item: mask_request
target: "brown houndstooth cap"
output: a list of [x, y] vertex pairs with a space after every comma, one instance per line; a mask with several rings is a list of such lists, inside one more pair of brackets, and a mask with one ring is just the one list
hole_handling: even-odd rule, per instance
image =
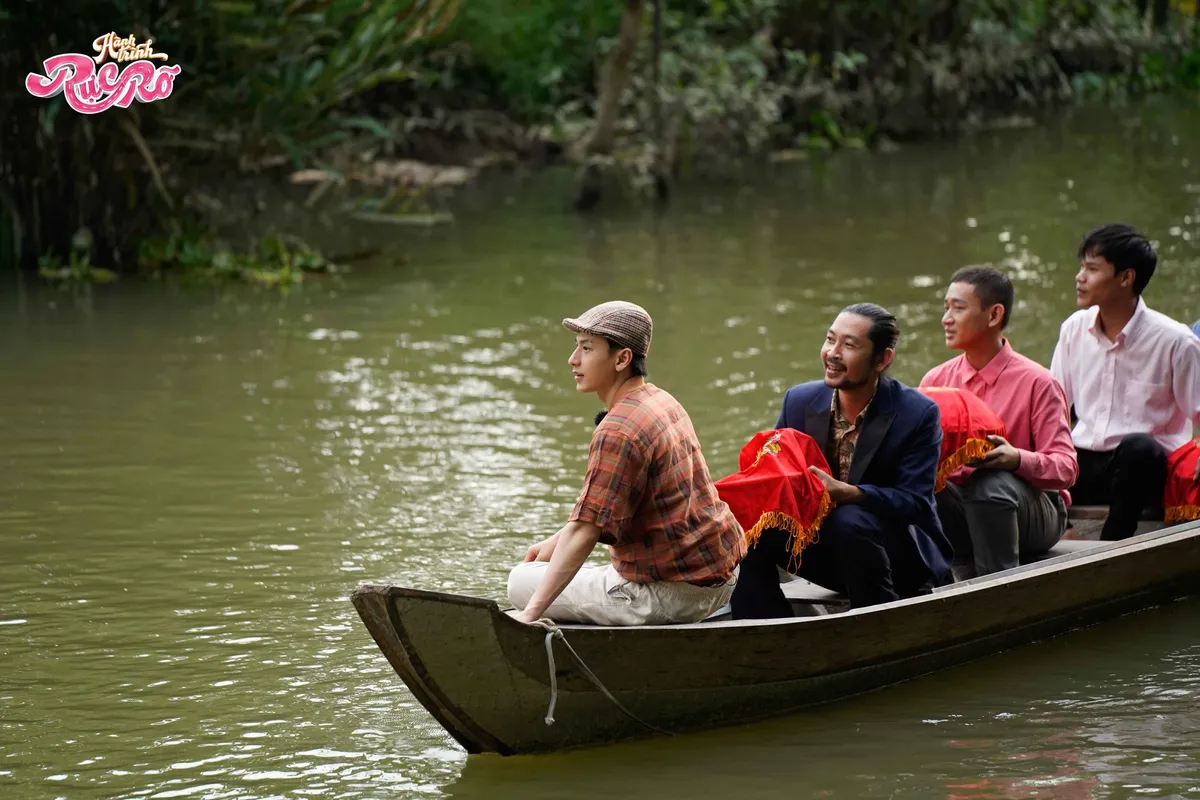
[[610, 339], [619, 345], [631, 349], [635, 355], [647, 356], [651, 344], [653, 324], [650, 315], [641, 307], [633, 303], [622, 301], [610, 301], [593, 307], [577, 318], [565, 318], [562, 323], [565, 328], [576, 333], [588, 333]]

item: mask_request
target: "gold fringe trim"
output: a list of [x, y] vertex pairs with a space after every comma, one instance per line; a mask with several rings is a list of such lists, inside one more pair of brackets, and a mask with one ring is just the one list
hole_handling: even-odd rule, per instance
[[770, 528], [781, 528], [791, 535], [789, 570], [793, 571], [799, 567], [803, 550], [809, 545], [817, 541], [820, 527], [835, 505], [827, 490], [822, 490], [817, 512], [813, 520], [808, 526], [802, 527], [797, 520], [787, 514], [777, 511], [764, 513], [753, 527], [744, 533], [748, 547], [754, 547], [763, 530]]
[[968, 462], [981, 458], [996, 446], [990, 442], [980, 439], [970, 438], [961, 448], [944, 459], [939, 466], [936, 477], [935, 493], [942, 492], [949, 477]]
[[1172, 524], [1193, 521], [1200, 519], [1200, 506], [1196, 505], [1180, 505], [1165, 508], [1165, 521]]

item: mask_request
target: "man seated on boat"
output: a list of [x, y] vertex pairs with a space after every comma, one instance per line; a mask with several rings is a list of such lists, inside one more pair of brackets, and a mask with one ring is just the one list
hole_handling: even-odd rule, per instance
[[[895, 317], [877, 304], [861, 303], [844, 308], [829, 327], [821, 353], [825, 379], [796, 385], [786, 392], [776, 428], [794, 428], [810, 435], [824, 450], [833, 475], [815, 468], [836, 506], [822, 524], [817, 539], [803, 550], [796, 574], [832, 590], [845, 593], [855, 608], [916, 596], [932, 585], [950, 584], [952, 547], [943, 534], [934, 506], [934, 490], [942, 437], [938, 407], [927, 397], [885, 374], [893, 358], [899, 332]], [[787, 531], [768, 528], [746, 555], [732, 600], [733, 618], [791, 617], [791, 608], [780, 587], [776, 568], [795, 569]]]
[[1149, 308], [1141, 296], [1157, 267], [1157, 256], [1151, 243], [1135, 229], [1125, 224], [1107, 224], [1087, 234], [1078, 250], [1080, 267], [1074, 281], [1079, 310], [1062, 323], [1050, 370], [1063, 388], [1078, 420], [1072, 433], [1079, 460], [1079, 477], [1071, 492], [1075, 504], [1108, 504], [1109, 512], [1100, 536], [1107, 541], [1132, 537], [1144, 510], [1161, 508], [1167, 472], [1167, 456], [1190, 439], [1190, 424], [1200, 421], [1200, 341], [1187, 326]]
[[[646, 360], [652, 337], [652, 320], [645, 310], [632, 303], [616, 301], [598, 305], [576, 319], [563, 319], [563, 326], [577, 334], [570, 362], [578, 392], [595, 393], [607, 409], [593, 433], [583, 488], [566, 527], [529, 549], [524, 563], [512, 570], [508, 582], [508, 599], [520, 612], [515, 618], [528, 623], [545, 617], [555, 621], [623, 625], [699, 622], [729, 601], [746, 547], [742, 528], [714, 486], [689, 416], [673, 396], [646, 381]], [[606, 567], [583, 566], [598, 541], [611, 545], [611, 562]]]
[[1014, 302], [1014, 284], [997, 269], [971, 265], [954, 273], [946, 293], [942, 321], [947, 347], [963, 353], [927, 372], [920, 386], [942, 386], [968, 390], [984, 401], [1004, 423], [1007, 437], [989, 436], [994, 448], [976, 462], [953, 473], [936, 499], [943, 528], [958, 555], [971, 555], [976, 575], [984, 575], [1018, 566], [1020, 555], [1045, 553], [1059, 541], [1067, 526], [1068, 492], [1078, 475], [1078, 464], [1070, 430], [1068, 404], [1061, 388], [1048, 369], [1014, 351], [1005, 334]]

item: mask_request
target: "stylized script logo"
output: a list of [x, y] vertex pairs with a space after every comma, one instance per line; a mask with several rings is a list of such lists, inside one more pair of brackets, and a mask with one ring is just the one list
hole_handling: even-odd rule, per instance
[[[148, 59], [168, 60], [167, 53], [154, 52], [151, 38], [139, 44], [133, 35], [119, 39], [114, 31], [95, 38], [92, 48], [99, 54], [93, 57], [76, 53], [60, 54], [42, 62], [46, 74], [28, 73], [25, 83], [27, 90], [36, 97], [51, 98], [62, 92], [69, 106], [78, 113], [95, 114], [114, 106], [127, 109], [134, 99], [146, 103], [166, 98], [172, 93], [175, 78], [181, 71], [179, 66], [155, 66]], [[130, 61], [123, 71], [117, 64]]]

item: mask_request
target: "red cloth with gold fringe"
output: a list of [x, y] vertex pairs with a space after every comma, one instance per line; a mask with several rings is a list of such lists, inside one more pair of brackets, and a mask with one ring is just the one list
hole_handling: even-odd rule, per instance
[[802, 550], [816, 540], [820, 526], [834, 505], [820, 478], [807, 471], [813, 465], [829, 474], [830, 468], [820, 447], [812, 437], [793, 429], [780, 429], [757, 433], [742, 449], [739, 458], [739, 471], [715, 482], [720, 498], [727, 503], [745, 532], [747, 544], [753, 546], [765, 528], [781, 528], [791, 534], [790, 551], [793, 563], [798, 566]]
[[920, 391], [932, 399], [939, 407], [943, 439], [936, 480], [935, 492], [942, 492], [949, 477], [969, 462], [980, 458], [996, 446], [987, 440], [988, 435], [1006, 436], [1005, 424], [985, 402], [969, 390], [950, 387], [920, 387]]
[[1169, 456], [1167, 464], [1167, 480], [1164, 495], [1165, 520], [1169, 523], [1179, 523], [1200, 519], [1200, 486], [1195, 479], [1197, 464], [1200, 459], [1200, 438], [1196, 438], [1183, 445]]

